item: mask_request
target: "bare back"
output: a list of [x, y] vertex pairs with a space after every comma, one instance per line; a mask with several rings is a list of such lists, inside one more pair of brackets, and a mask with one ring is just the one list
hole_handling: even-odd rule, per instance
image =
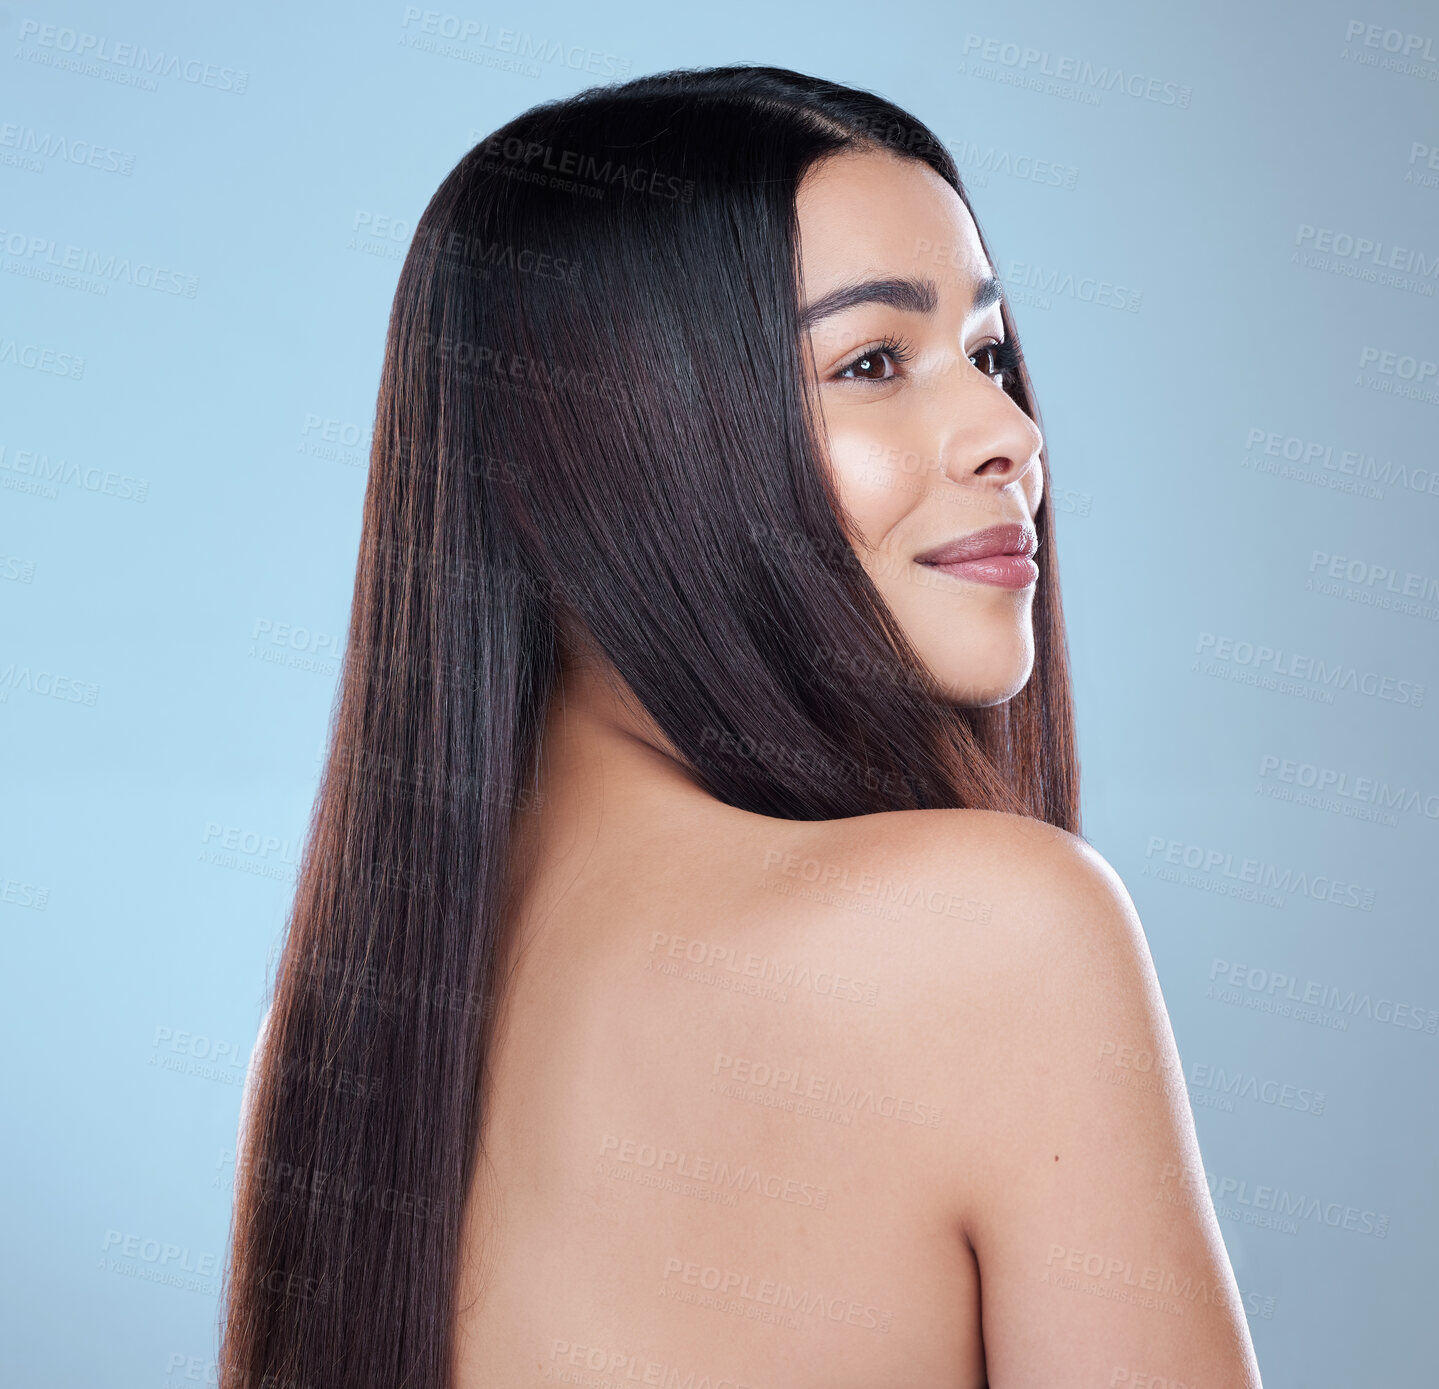
[[[914, 1064], [905, 1017], [913, 962], [893, 938], [903, 885], [843, 873], [834, 828], [725, 813], [678, 851], [668, 835], [614, 863], [592, 856], [516, 964], [492, 1051], [481, 1168], [472, 1197], [465, 1247], [473, 1262], [461, 1285], [459, 1388], [557, 1383], [871, 1389], [984, 1383], [976, 1264], [963, 1234], [935, 1211], [933, 1176], [959, 1117]], [[985, 910], [979, 895], [953, 899], [954, 927]]]
[[[511, 963], [487, 1058], [481, 1153], [467, 1203], [457, 1290], [456, 1389], [552, 1384], [661, 1386], [665, 1389], [1068, 1389], [1149, 1384], [1175, 1389], [1259, 1389], [1258, 1370], [1203, 1173], [1175, 1044], [1141, 926], [1118, 876], [1083, 840], [1024, 817], [969, 810], [900, 811], [812, 823], [745, 814], [707, 796], [647, 751], [571, 760], [555, 815], [536, 821], [534, 861], [505, 951]], [[1135, 1055], [1152, 1058], [1141, 1085], [1124, 1066]]]

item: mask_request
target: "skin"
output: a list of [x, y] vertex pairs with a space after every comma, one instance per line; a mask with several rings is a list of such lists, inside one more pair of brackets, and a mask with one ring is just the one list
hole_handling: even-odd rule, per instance
[[[973, 287], [992, 272], [972, 219], [960, 198], [927, 165], [886, 156], [843, 154], [810, 170], [797, 195], [805, 302], [813, 305], [841, 286], [858, 280], [919, 279], [935, 285], [936, 301], [930, 312], [904, 311], [878, 303], [856, 305], [813, 325], [808, 339], [828, 438], [830, 463], [860, 560], [925, 664], [952, 699], [981, 706], [1008, 699], [1022, 688], [1033, 668], [1032, 585], [1017, 591], [965, 580], [916, 564], [916, 557], [955, 537], [1004, 522], [1032, 523], [1042, 497], [1041, 432], [1002, 389], [990, 349], [1005, 338], [999, 302], [975, 310]], [[902, 364], [879, 352], [861, 355], [888, 335], [904, 340], [911, 357]]]
[[[1113, 870], [1085, 841], [1029, 819], [981, 811], [917, 811], [798, 823], [740, 812], [704, 794], [600, 658], [577, 650], [547, 716], [538, 813], [520, 815], [516, 915], [503, 951], [510, 969], [486, 1067], [483, 1153], [466, 1206], [457, 1297], [455, 1383], [461, 1389], [572, 1383], [748, 1385], [805, 1389], [1095, 1389], [1256, 1389], [1259, 1374], [1207, 1189], [1165, 1006], [1133, 904]], [[940, 298], [928, 316], [870, 305], [826, 321], [811, 342], [833, 467], [860, 556], [938, 680], [982, 703], [1014, 693], [1032, 668], [1031, 592], [919, 577], [917, 553], [999, 519], [1031, 519], [1040, 500], [1039, 433], [975, 362], [1001, 329], [997, 308], [971, 313], [970, 289], [989, 270], [960, 200], [921, 165], [883, 155], [842, 155], [813, 170], [798, 198], [806, 301], [872, 273], [934, 275]], [[876, 387], [826, 375], [890, 331], [915, 341], [914, 375]], [[887, 484], [874, 476], [875, 447], [926, 460], [921, 490], [899, 469]], [[758, 1174], [759, 1190], [715, 1182], [717, 1163]], [[916, 253], [918, 240], [958, 248], [943, 267]], [[796, 1300], [775, 1320], [780, 1287]]]

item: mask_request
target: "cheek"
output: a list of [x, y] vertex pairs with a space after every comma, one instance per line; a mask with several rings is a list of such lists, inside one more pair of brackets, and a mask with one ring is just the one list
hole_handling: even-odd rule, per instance
[[1028, 475], [1026, 490], [1030, 516], [1033, 517], [1044, 497], [1044, 482], [1041, 468], [1037, 462]]
[[922, 453], [893, 432], [882, 428], [877, 419], [871, 422], [829, 420], [830, 458], [841, 501], [861, 531], [861, 538], [870, 548], [881, 548], [892, 529], [922, 500], [928, 479]]

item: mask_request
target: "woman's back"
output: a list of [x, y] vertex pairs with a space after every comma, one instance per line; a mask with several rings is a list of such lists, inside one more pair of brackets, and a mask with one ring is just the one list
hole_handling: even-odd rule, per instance
[[[578, 845], [536, 876], [517, 933], [529, 940], [508, 983], [490, 1062], [481, 1158], [463, 1249], [477, 1263], [460, 1282], [460, 1388], [548, 1383], [769, 1386], [983, 1385], [976, 1264], [962, 1233], [943, 1223], [933, 1196], [943, 1148], [963, 1121], [917, 1066], [907, 1021], [913, 959], [893, 934], [902, 916], [892, 882], [844, 882], [834, 855], [863, 832], [862, 822], [780, 822], [681, 797], [682, 806], [645, 832], [621, 807], [588, 851]], [[979, 899], [956, 908], [977, 918]]]
[[1259, 1384], [1201, 1166], [1172, 1034], [1138, 918], [1113, 869], [1081, 839], [1026, 817], [975, 810], [917, 810], [804, 823], [744, 813], [714, 799], [602, 701], [580, 699], [551, 711], [539, 815], [522, 816], [516, 910], [505, 950], [511, 964], [489, 1051], [479, 1162], [468, 1202], [457, 1294], [456, 1389], [555, 1383], [817, 1389], [953, 1386], [1040, 1389], [1153, 1382]]

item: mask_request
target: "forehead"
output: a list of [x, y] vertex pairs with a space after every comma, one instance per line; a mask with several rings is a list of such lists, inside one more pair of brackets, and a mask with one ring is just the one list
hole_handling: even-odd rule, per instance
[[959, 195], [926, 163], [885, 153], [845, 151], [813, 165], [799, 184], [796, 205], [805, 298], [812, 299], [858, 276], [925, 274], [942, 282], [948, 278], [966, 288], [992, 272], [973, 220]]

